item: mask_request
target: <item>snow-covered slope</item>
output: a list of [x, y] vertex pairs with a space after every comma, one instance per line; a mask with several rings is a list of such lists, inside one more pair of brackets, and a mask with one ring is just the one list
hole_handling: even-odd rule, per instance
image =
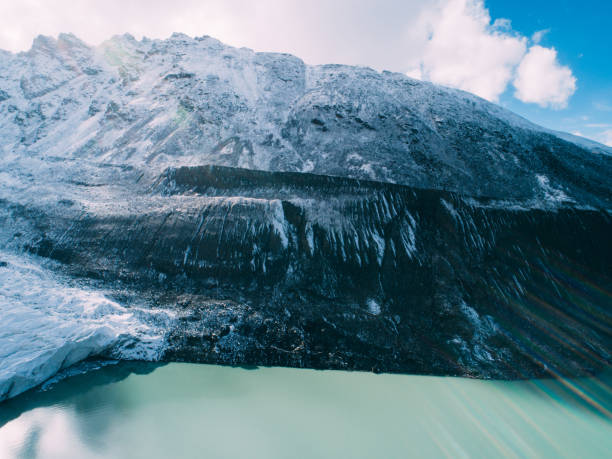
[[563, 192], [570, 202], [609, 206], [608, 179], [612, 162], [606, 146], [564, 140], [508, 111], [465, 92], [436, 86], [398, 74], [338, 65], [309, 66], [291, 55], [256, 52], [227, 46], [210, 37], [191, 38], [177, 33], [167, 40], [136, 40], [129, 35], [117, 36], [92, 49], [72, 35], [61, 34], [59, 38], [37, 37], [28, 53], [0, 53], [0, 146], [4, 158], [15, 155], [86, 159], [90, 161], [137, 166], [160, 172], [168, 166], [211, 164], [277, 171], [302, 171], [384, 181], [503, 198], [531, 199], [543, 193], [538, 176], [545, 176], [550, 186]]

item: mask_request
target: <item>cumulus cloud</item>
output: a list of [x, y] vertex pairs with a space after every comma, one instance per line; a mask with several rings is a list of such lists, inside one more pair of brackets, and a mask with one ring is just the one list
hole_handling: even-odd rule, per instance
[[569, 97], [576, 91], [576, 80], [570, 68], [559, 64], [557, 57], [557, 51], [553, 48], [545, 48], [535, 44], [529, 50], [517, 68], [516, 77], [513, 84], [516, 89], [515, 97], [524, 102], [537, 104], [543, 107], [566, 108]]
[[[527, 39], [512, 32], [510, 23], [506, 20], [499, 20], [492, 23], [489, 13], [482, 1], [472, 0], [451, 0], [444, 3], [437, 13], [427, 12], [424, 18], [430, 31], [430, 37], [427, 41], [418, 67], [420, 76], [433, 82], [463, 89], [490, 100], [496, 100], [505, 90], [513, 75], [514, 68], [518, 65], [526, 51]], [[413, 75], [418, 74], [412, 70]]]
[[528, 39], [514, 31], [509, 20], [501, 18], [492, 22], [490, 15], [482, 0], [445, 0], [437, 3], [437, 8], [430, 8], [423, 13], [421, 20], [429, 34], [419, 61], [408, 71], [408, 75], [472, 92], [488, 100], [497, 101], [512, 81], [516, 89], [515, 97], [524, 102], [537, 104], [544, 107], [564, 108], [576, 88], [576, 79], [569, 68], [559, 64], [555, 48], [544, 48], [538, 44], [549, 29], [534, 32], [531, 41], [535, 44], [528, 49]]
[[[56, 35], [61, 32], [72, 32], [88, 43], [97, 44], [115, 34], [128, 32], [137, 37], [164, 38], [177, 31], [193, 36], [210, 35], [234, 46], [245, 46], [258, 50], [288, 52], [297, 55], [310, 64], [338, 63], [369, 66], [379, 70], [400, 71], [414, 77], [466, 90], [496, 102], [512, 81], [518, 68], [525, 72], [536, 66], [545, 69], [553, 68], [558, 76], [565, 68], [556, 63], [556, 54], [551, 65], [549, 54], [527, 49], [530, 40], [512, 29], [511, 21], [504, 18], [492, 19], [482, 0], [336, 0], [259, 0], [255, 3], [251, 0], [122, 0], [21, 0], [0, 2], [0, 48], [16, 51], [27, 49], [37, 34]], [[560, 83], [569, 81], [566, 74], [555, 87], [540, 74], [537, 79], [543, 84], [531, 84], [530, 91], [516, 90], [525, 101], [561, 107], [569, 97], [567, 87]], [[532, 36], [532, 43], [539, 42], [546, 31], [540, 31]], [[518, 79], [517, 84], [525, 90], [529, 82]], [[551, 95], [555, 88], [561, 91]]]

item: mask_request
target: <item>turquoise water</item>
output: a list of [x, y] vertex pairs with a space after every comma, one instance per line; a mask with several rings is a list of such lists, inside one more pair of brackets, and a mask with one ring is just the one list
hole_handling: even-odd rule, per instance
[[165, 365], [122, 363], [63, 380], [45, 391], [32, 391], [0, 404], [0, 457], [81, 458], [302, 458], [509, 457], [612, 457], [612, 397], [610, 392], [611, 374], [607, 372], [603, 377], [561, 381], [545, 380], [515, 382], [483, 381], [453, 378], [271, 368], [250, 369], [176, 363]]

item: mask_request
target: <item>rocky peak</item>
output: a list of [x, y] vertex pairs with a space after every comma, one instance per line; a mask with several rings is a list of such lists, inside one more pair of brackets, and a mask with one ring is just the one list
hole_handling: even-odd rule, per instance
[[35, 54], [36, 53], [55, 53], [57, 49], [57, 40], [50, 36], [43, 35], [39, 35], [34, 38], [31, 48], [30, 47], [29, 53]]

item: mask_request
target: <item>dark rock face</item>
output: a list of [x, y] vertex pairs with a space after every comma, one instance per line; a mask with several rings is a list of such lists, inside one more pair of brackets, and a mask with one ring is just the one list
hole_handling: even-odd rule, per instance
[[152, 304], [175, 307], [179, 317], [177, 328], [170, 331], [165, 359], [237, 364], [276, 365], [515, 378], [557, 374], [574, 375], [595, 372], [610, 364], [611, 270], [610, 216], [607, 211], [561, 208], [554, 211], [500, 207], [490, 200], [469, 198], [452, 193], [374, 182], [297, 173], [275, 173], [211, 166], [170, 169], [155, 180], [140, 184], [147, 210], [130, 215], [98, 216], [89, 213], [66, 219], [13, 206], [12, 217], [35, 220], [41, 237], [28, 250], [61, 261], [74, 276], [97, 277], [105, 284], [150, 298]]

